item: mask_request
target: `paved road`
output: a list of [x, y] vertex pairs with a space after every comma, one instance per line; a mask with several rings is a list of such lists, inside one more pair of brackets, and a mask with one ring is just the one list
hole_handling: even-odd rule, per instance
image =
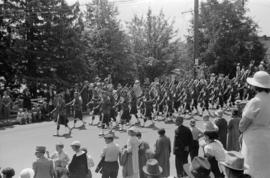
[[[86, 129], [77, 129], [73, 130], [71, 137], [57, 137], [53, 136], [56, 130], [56, 126], [54, 122], [46, 122], [42, 123], [38, 123], [27, 125], [20, 125], [9, 128], [0, 128], [0, 167], [5, 167], [9, 166], [14, 168], [17, 176], [23, 168], [31, 167], [32, 163], [35, 158], [34, 152], [37, 145], [45, 145], [51, 154], [55, 148], [55, 143], [61, 141], [65, 146], [65, 150], [71, 158], [73, 153], [69, 145], [72, 141], [77, 140], [81, 141], [82, 145], [88, 148], [89, 153], [93, 158], [96, 165], [99, 161], [101, 151], [105, 144], [104, 139], [98, 136], [98, 134], [100, 131], [97, 127], [93, 126], [87, 126]], [[143, 139], [149, 143], [152, 149], [155, 142], [158, 136], [157, 131], [156, 133], [157, 128], [139, 128], [143, 135]], [[162, 122], [157, 122], [156, 127], [166, 129], [166, 135], [170, 137], [172, 143], [173, 141], [174, 131], [176, 127], [174, 124], [165, 124]], [[128, 138], [127, 133], [116, 132], [116, 136], [119, 137], [114, 141], [121, 146], [126, 144]], [[171, 176], [176, 174], [174, 163], [174, 157], [172, 154], [171, 160]], [[60, 134], [65, 132], [65, 128], [61, 127], [60, 130]], [[96, 178], [102, 177], [94, 173], [93, 177]], [[198, 126], [201, 127], [202, 125], [202, 121], [198, 121]], [[188, 125], [189, 121], [185, 121], [184, 125]], [[86, 116], [85, 120], [89, 120], [90, 118]], [[119, 178], [121, 174], [121, 168], [119, 172]], [[81, 123], [77, 123], [78, 127]]]

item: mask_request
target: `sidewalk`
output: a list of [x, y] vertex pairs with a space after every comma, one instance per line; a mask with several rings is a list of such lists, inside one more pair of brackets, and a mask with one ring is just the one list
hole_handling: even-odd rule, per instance
[[15, 119], [17, 118], [13, 118], [6, 120], [4, 120], [0, 118], [0, 129], [2, 127], [6, 127], [18, 124], [20, 123]]

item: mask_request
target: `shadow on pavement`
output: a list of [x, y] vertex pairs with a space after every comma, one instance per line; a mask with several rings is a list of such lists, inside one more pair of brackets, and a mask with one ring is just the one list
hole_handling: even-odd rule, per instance
[[0, 130], [4, 130], [12, 128], [14, 128], [14, 125], [9, 125], [11, 126], [6, 126], [0, 127]]

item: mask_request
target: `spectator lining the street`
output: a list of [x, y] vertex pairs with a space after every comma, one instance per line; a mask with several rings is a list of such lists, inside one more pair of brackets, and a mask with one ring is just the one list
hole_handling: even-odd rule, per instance
[[143, 166], [146, 164], [147, 158], [146, 151], [149, 150], [150, 147], [148, 143], [142, 140], [142, 133], [138, 131], [136, 134], [137, 137], [139, 141], [139, 162], [140, 174], [140, 178], [145, 178], [145, 173], [144, 175], [142, 168], [143, 170]]
[[37, 145], [35, 154], [37, 158], [37, 160], [33, 162], [33, 166], [32, 166], [35, 173], [35, 178], [54, 178], [54, 170], [53, 161], [46, 158], [44, 155], [46, 151], [46, 147], [44, 146], [38, 146]]
[[193, 118], [190, 122], [190, 129], [192, 133], [193, 139], [193, 143], [191, 148], [190, 149], [190, 157], [192, 161], [194, 157], [198, 156], [199, 150], [199, 140], [202, 136], [203, 138], [203, 132], [197, 127], [196, 126], [196, 120], [194, 119]]
[[203, 146], [204, 154], [204, 155], [208, 160], [211, 166], [211, 170], [216, 178], [223, 178], [224, 176], [222, 172], [223, 172], [221, 165], [218, 163], [225, 160], [225, 150], [222, 144], [218, 139], [218, 128], [213, 122], [209, 122], [205, 125], [204, 134], [206, 145]]
[[240, 145], [239, 140], [240, 136], [239, 123], [240, 122], [239, 113], [238, 109], [233, 109], [232, 112], [231, 117], [233, 118], [229, 121], [228, 128], [228, 133], [227, 150], [230, 151], [240, 151]]
[[159, 163], [160, 166], [162, 167], [163, 171], [161, 175], [161, 177], [166, 177], [170, 176], [170, 162], [171, 146], [171, 142], [169, 138], [165, 135], [165, 129], [162, 129], [158, 130], [159, 137], [156, 142], [155, 145], [155, 157]]
[[228, 123], [227, 122], [223, 117], [223, 111], [221, 110], [219, 110], [215, 112], [216, 117], [217, 117], [214, 122], [215, 122], [215, 123], [218, 128], [218, 138], [223, 145], [224, 148], [226, 148], [227, 144], [227, 127]]
[[136, 131], [135, 127], [132, 127], [128, 129], [128, 132], [129, 138], [127, 142], [127, 151], [132, 154], [132, 159], [133, 175], [129, 178], [139, 178], [139, 147], [139, 143], [140, 145], [138, 138], [136, 136]]
[[255, 97], [250, 100], [246, 105], [243, 111], [242, 118], [239, 126], [240, 130], [243, 134], [242, 143], [242, 147], [241, 152], [244, 156], [245, 162], [249, 167], [246, 171], [249, 175], [256, 178], [260, 178], [269, 177], [270, 173], [270, 128], [270, 93], [270, 75], [266, 72], [260, 71], [256, 72], [252, 78], [247, 78], [247, 83], [254, 87], [256, 93]]
[[72, 141], [71, 147], [72, 149], [75, 153], [69, 165], [68, 164], [69, 175], [70, 173], [70, 178], [86, 178], [88, 174], [88, 166], [86, 153], [81, 150], [81, 143], [78, 141], [74, 141], [73, 143]]
[[191, 148], [193, 139], [192, 134], [189, 128], [183, 125], [183, 122], [184, 118], [180, 116], [179, 115], [176, 119], [176, 124], [178, 127], [175, 131], [174, 143], [173, 152], [175, 156], [175, 165], [178, 178], [179, 177], [186, 176], [183, 166], [184, 164], [188, 163], [188, 156], [190, 149]]
[[103, 161], [102, 172], [102, 178], [117, 178], [118, 174], [119, 166], [118, 159], [119, 161], [120, 152], [120, 148], [118, 144], [114, 143], [114, 136], [111, 134], [109, 133], [104, 135], [106, 146], [103, 150], [101, 157], [102, 160], [105, 160]]
[[86, 147], [84, 147], [80, 149], [85, 152], [87, 156], [87, 160], [88, 170], [88, 177], [86, 178], [92, 178], [92, 175], [91, 168], [95, 166], [94, 164], [93, 157], [92, 159], [91, 155], [88, 154], [88, 151]]
[[54, 162], [56, 177], [57, 178], [64, 178], [62, 177], [67, 176], [67, 172], [68, 172], [67, 168], [66, 168], [70, 160], [68, 155], [63, 151], [64, 147], [63, 143], [60, 143], [60, 142], [56, 144], [56, 152], [51, 155], [51, 158], [48, 151], [47, 153], [47, 157], [52, 159]]

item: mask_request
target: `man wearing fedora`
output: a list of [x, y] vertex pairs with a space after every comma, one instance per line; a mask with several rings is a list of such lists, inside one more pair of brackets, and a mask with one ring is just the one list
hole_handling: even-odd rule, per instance
[[226, 155], [226, 160], [223, 162], [220, 163], [225, 167], [225, 178], [250, 178], [250, 176], [246, 174], [244, 174], [244, 169], [245, 171], [248, 167], [248, 166], [244, 164], [244, 158], [241, 154], [241, 153], [234, 151], [228, 151]]
[[179, 177], [185, 176], [185, 173], [183, 167], [184, 164], [188, 163], [188, 156], [190, 149], [192, 145], [193, 137], [191, 132], [189, 128], [183, 125], [183, 119], [185, 119], [181, 116], [178, 116], [176, 119], [176, 124], [178, 127], [175, 131], [174, 145], [173, 149], [175, 157], [175, 164], [178, 178]]
[[161, 176], [162, 172], [162, 168], [159, 165], [158, 161], [155, 159], [149, 159], [146, 163], [146, 164], [143, 168], [143, 170], [147, 178], [162, 178]]
[[44, 155], [46, 151], [46, 147], [42, 146], [38, 146], [37, 145], [35, 154], [38, 160], [34, 161], [32, 166], [35, 173], [34, 178], [54, 178], [54, 172], [53, 161], [46, 158]]

